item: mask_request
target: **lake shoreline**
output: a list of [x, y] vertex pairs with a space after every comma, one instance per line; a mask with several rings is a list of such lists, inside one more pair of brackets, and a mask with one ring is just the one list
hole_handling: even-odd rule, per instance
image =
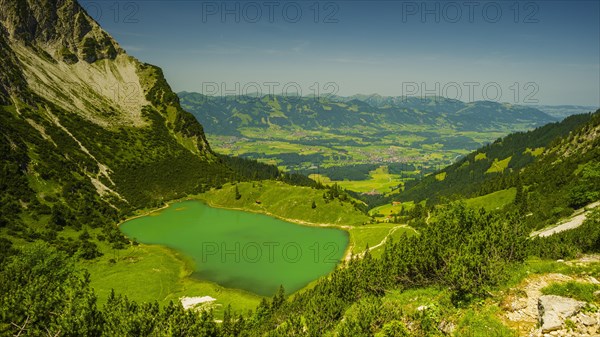
[[[213, 203], [209, 199], [202, 197], [202, 193], [198, 195], [194, 195], [168, 201], [162, 206], [156, 209], [146, 210], [142, 213], [127, 218], [117, 223], [117, 227], [120, 227], [123, 223], [167, 209], [173, 204], [185, 201], [198, 201], [203, 203], [210, 207], [222, 209], [234, 210], [269, 216], [280, 220], [303, 226], [311, 227], [330, 228], [337, 228], [342, 230], [347, 233], [349, 239], [350, 234], [349, 230], [354, 226], [346, 225], [341, 225], [325, 223], [315, 223], [298, 219], [287, 218], [283, 216], [275, 214], [265, 210], [260, 210], [245, 208], [227, 206]], [[352, 256], [352, 250], [353, 248], [350, 241], [350, 239], [348, 245], [344, 251], [343, 257], [340, 261], [339, 265], [343, 265], [345, 261], [349, 261]]]
[[[305, 227], [338, 229], [343, 231], [348, 239], [348, 243], [343, 251], [342, 255], [336, 264], [334, 270], [338, 268], [343, 267], [351, 254], [352, 248], [349, 238], [351, 234], [349, 230], [353, 226], [332, 224], [326, 223], [315, 223], [298, 219], [292, 219], [259, 209], [251, 209], [240, 207], [233, 207], [215, 203], [209, 199], [204, 195], [191, 195], [184, 197], [167, 201], [164, 205], [153, 209], [147, 209], [139, 210], [137, 214], [131, 216], [117, 223], [118, 227], [127, 222], [144, 217], [158, 215], [163, 211], [179, 203], [189, 201], [201, 203], [211, 208], [244, 212], [252, 214], [262, 215], [295, 225], [299, 225]], [[179, 251], [170, 247], [169, 246], [157, 245], [166, 248], [182, 264], [180, 277], [195, 279], [201, 282], [207, 282], [217, 284], [216, 282], [200, 278], [193, 277], [192, 275], [195, 269], [195, 263]], [[250, 293], [263, 298], [263, 296], [244, 289], [219, 285], [226, 289], [236, 290]], [[305, 286], [288, 295], [295, 295], [300, 292], [311, 287], [314, 280]], [[326, 277], [330, 274], [328, 274], [320, 277]], [[140, 243], [145, 246], [148, 244]], [[150, 245], [155, 246], [155, 244]]]

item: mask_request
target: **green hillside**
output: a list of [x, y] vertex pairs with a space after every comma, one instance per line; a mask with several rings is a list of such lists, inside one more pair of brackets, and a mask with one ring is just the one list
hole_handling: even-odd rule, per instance
[[[211, 206], [240, 209], [267, 214], [296, 222], [314, 225], [328, 225], [347, 226], [360, 225], [369, 222], [370, 218], [354, 206], [359, 202], [346, 196], [331, 198], [327, 195], [329, 190], [316, 189], [308, 187], [296, 187], [274, 181], [241, 182], [235, 185], [227, 184], [219, 189], [212, 189], [199, 196]], [[236, 187], [240, 197], [236, 200]]]
[[479, 208], [483, 208], [488, 211], [498, 210], [514, 202], [516, 195], [516, 188], [511, 188], [509, 189], [497, 191], [486, 195], [464, 200], [468, 206], [479, 209]]
[[[544, 149], [548, 149], [561, 137], [565, 137], [592, 120], [593, 114], [583, 114], [569, 117], [560, 122], [548, 124], [531, 131], [514, 133], [502, 138], [473, 152], [451, 165], [418, 181], [410, 181], [406, 183], [404, 191], [396, 197], [402, 200], [411, 200], [420, 201], [428, 198], [434, 203], [441, 198], [447, 198], [456, 195], [466, 197], [477, 196], [514, 186], [514, 182], [506, 181], [515, 177], [510, 174], [515, 173], [539, 159]], [[444, 180], [435, 178], [439, 174], [444, 174]]]

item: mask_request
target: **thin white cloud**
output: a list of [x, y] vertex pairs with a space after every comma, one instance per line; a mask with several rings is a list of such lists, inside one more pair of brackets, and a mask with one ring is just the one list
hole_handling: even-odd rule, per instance
[[291, 48], [291, 51], [296, 53], [304, 51], [306, 48], [310, 46], [310, 42], [308, 41], [299, 41], [297, 45]]

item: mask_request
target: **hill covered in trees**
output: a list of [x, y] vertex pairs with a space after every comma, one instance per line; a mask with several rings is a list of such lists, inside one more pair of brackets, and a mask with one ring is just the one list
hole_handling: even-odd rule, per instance
[[[570, 215], [574, 210], [600, 199], [600, 155], [598, 151], [598, 126], [600, 119], [600, 111], [592, 113], [571, 116], [560, 122], [549, 124], [531, 131], [511, 134], [473, 152], [451, 165], [432, 173], [421, 180], [409, 182], [405, 185], [405, 189], [397, 195], [386, 197], [369, 197], [354, 195], [368, 203], [372, 207], [389, 203], [395, 200], [425, 202], [429, 208], [455, 200], [491, 195], [496, 192], [513, 188], [517, 191], [515, 203], [510, 203], [509, 208], [519, 208], [522, 213], [529, 213], [526, 223], [530, 230], [542, 228], [555, 222], [561, 218]], [[426, 213], [426, 208], [419, 207], [414, 211], [417, 215]]]
[[[563, 121], [551, 123], [526, 132], [517, 132], [501, 138], [472, 152], [456, 162], [419, 181], [407, 184], [404, 193], [407, 199], [422, 200], [428, 197], [435, 198], [437, 194], [448, 196], [462, 189], [462, 194], [468, 194], [464, 191], [476, 184], [507, 172], [518, 170], [535, 161], [551, 143], [560, 137], [567, 136], [571, 131], [591, 120], [591, 114], [582, 114], [565, 118]], [[440, 174], [444, 175], [444, 179], [435, 177]]]

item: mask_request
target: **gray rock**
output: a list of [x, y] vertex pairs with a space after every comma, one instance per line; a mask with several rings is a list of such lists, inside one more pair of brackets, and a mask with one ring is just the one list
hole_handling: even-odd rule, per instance
[[455, 326], [454, 323], [444, 320], [442, 320], [438, 326], [438, 329], [447, 335], [451, 335], [454, 331], [455, 330]]
[[542, 328], [542, 332], [545, 333], [561, 329], [565, 319], [577, 314], [578, 312], [586, 303], [569, 298], [552, 295], [543, 295], [538, 300], [538, 309], [540, 324]]
[[586, 326], [592, 326], [597, 324], [597, 323], [596, 319], [587, 315], [583, 314], [582, 313], [579, 317], [580, 320], [582, 324], [583, 324]]
[[540, 315], [540, 323], [542, 327], [542, 331], [545, 333], [550, 332], [561, 329], [563, 324], [564, 320], [559, 317], [556, 312], [552, 311], [548, 312], [547, 312], [542, 315]]

